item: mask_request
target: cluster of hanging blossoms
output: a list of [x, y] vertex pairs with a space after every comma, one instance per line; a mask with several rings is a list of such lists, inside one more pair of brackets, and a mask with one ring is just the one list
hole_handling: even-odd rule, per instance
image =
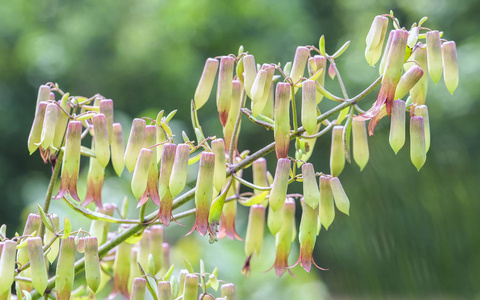
[[[278, 277], [297, 264], [310, 272], [317, 237], [323, 226], [327, 230], [334, 221], [336, 210], [349, 215], [350, 203], [339, 177], [351, 155], [362, 171], [369, 159], [367, 120], [369, 134], [373, 135], [376, 124], [385, 116], [390, 116], [390, 145], [396, 154], [405, 144], [405, 117], [410, 114], [410, 150], [412, 163], [418, 170], [423, 166], [430, 143], [428, 112], [425, 102], [429, 75], [436, 84], [443, 73], [446, 87], [452, 94], [459, 83], [455, 43], [441, 39], [442, 33], [423, 27], [426, 17], [406, 31], [392, 14], [376, 17], [366, 39], [365, 59], [372, 67], [380, 60], [379, 77], [360, 94], [350, 99], [335, 63], [348, 47], [349, 41], [331, 56], [325, 52], [325, 39], [321, 36], [319, 46], [298, 46], [292, 61], [282, 65], [270, 63], [257, 64], [254, 56], [241, 47], [238, 54], [208, 59], [191, 103], [191, 114], [195, 141], [182, 132], [183, 143], [175, 144], [169, 123], [175, 114], [160, 112], [155, 120], [147, 118], [133, 119], [126, 146], [121, 124], [115, 123], [113, 101], [97, 94], [91, 97], [72, 96], [51, 83], [41, 86], [38, 93], [35, 116], [28, 141], [30, 154], [38, 149], [44, 161], [53, 164], [53, 174], [43, 207], [38, 206], [39, 213], [29, 215], [23, 234], [7, 239], [4, 225], [0, 230], [0, 299], [9, 299], [13, 284], [18, 297], [38, 299], [45, 294], [55, 293], [58, 299], [68, 299], [73, 296], [91, 296], [109, 289], [111, 295], [121, 294], [132, 299], [144, 299], [148, 289], [155, 299], [215, 299], [214, 294], [225, 299], [236, 299], [233, 284], [223, 284], [219, 293], [218, 269], [207, 273], [202, 262], [199, 273], [185, 260], [186, 268], [175, 274], [169, 258], [169, 244], [164, 242], [164, 232], [171, 222], [195, 214], [195, 223], [187, 235], [196, 230], [202, 236], [208, 235], [211, 243], [225, 237], [242, 240], [235, 227], [238, 203], [250, 209], [244, 242], [246, 259], [242, 272], [249, 275], [251, 263], [262, 252], [265, 226], [275, 238], [275, 251], [272, 263]], [[106, 168], [110, 163], [119, 177], [126, 168], [131, 174], [131, 192], [138, 202], [139, 219], [126, 219], [126, 200], [120, 209], [110, 203], [102, 203], [102, 190]], [[242, 137], [241, 124], [245, 119], [272, 131], [272, 142], [253, 153], [239, 148], [237, 142]], [[217, 77], [216, 103], [224, 137], [205, 136], [200, 123], [202, 106], [208, 103]], [[67, 217], [61, 230], [58, 215], [47, 212], [52, 199], [64, 201], [76, 212], [92, 220], [90, 230], [73, 230]], [[331, 132], [330, 170], [316, 170], [308, 160], [313, 154], [317, 138]], [[81, 155], [89, 157], [86, 196], [81, 198], [77, 192]], [[380, 90], [372, 107], [364, 112], [357, 103], [372, 93], [380, 83]], [[339, 82], [343, 95], [338, 97], [326, 90], [326, 73]], [[289, 262], [290, 253], [297, 236], [300, 250], [296, 263]], [[265, 155], [276, 152], [275, 171], [270, 174]], [[296, 181], [303, 183], [303, 194], [289, 192], [289, 185]], [[332, 109], [322, 112], [323, 98], [340, 103]], [[188, 182], [188, 170], [192, 165], [198, 169], [196, 182]], [[83, 271], [86, 284], [73, 290], [75, 278]], [[195, 209], [172, 213], [194, 198]], [[147, 214], [145, 205], [149, 199], [159, 208]], [[295, 213], [299, 206], [302, 210], [300, 225], [296, 228]], [[50, 278], [47, 271], [56, 260], [56, 273]], [[60, 172], [61, 184], [56, 196], [53, 190]], [[394, 21], [384, 48], [389, 19]], [[253, 182], [247, 181], [242, 175], [252, 173]], [[119, 224], [118, 229], [110, 230], [111, 223]], [[82, 253], [82, 258], [75, 261], [76, 252]]]

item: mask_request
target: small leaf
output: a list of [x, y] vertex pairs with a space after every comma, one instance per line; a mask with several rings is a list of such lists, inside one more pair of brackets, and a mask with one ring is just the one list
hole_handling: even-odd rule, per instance
[[162, 118], [164, 114], [164, 110], [161, 110], [158, 114], [156, 120], [156, 124], [159, 126], [158, 124], [160, 124], [162, 120]]
[[244, 201], [240, 200], [238, 200], [238, 203], [244, 206], [248, 206], [247, 207], [257, 204], [261, 203], [266, 197], [269, 193], [269, 191], [262, 191], [262, 192], [254, 196], [249, 199]]
[[217, 277], [215, 275], [211, 274], [209, 277], [209, 279], [207, 283], [207, 285], [209, 284], [216, 292], [218, 289], [219, 283]]
[[244, 81], [244, 77], [243, 74], [244, 70], [243, 57], [241, 57], [237, 63], [236, 68], [236, 74], [238, 78], [242, 83], [243, 85]]
[[201, 154], [204, 152], [201, 152], [199, 153], [193, 157], [189, 158], [188, 163], [188, 165], [191, 165], [199, 161], [201, 157]]
[[37, 207], [41, 218], [44, 225], [50, 232], [55, 233], [54, 229], [51, 224], [49, 220], [41, 206], [38, 204], [37, 203]]
[[316, 81], [320, 76], [323, 73], [324, 69], [322, 68], [318, 70], [317, 71], [317, 72], [311, 76], [308, 80]]
[[6, 232], [7, 226], [8, 225], [4, 224], [2, 226], [1, 224], [0, 230], [0, 234], [4, 239], [6, 236]]
[[76, 116], [75, 119], [77, 121], [84, 121], [90, 119], [95, 115], [98, 113], [95, 112], [87, 112], [89, 113], [84, 113]]
[[341, 124], [345, 119], [349, 112], [350, 107], [345, 107], [347, 108], [342, 109], [337, 120], [336, 124]]
[[184, 143], [186, 143], [190, 142], [190, 140], [186, 133], [184, 132], [186, 131], [182, 131], [182, 136]]
[[31, 294], [27, 291], [26, 290], [22, 290], [22, 292], [25, 298], [25, 300], [31, 300], [32, 298]]
[[143, 230], [131, 236], [125, 240], [125, 242], [132, 245], [138, 243], [141, 239], [143, 235]]
[[156, 280], [150, 276], [146, 276], [143, 278], [145, 278], [147, 282], [147, 286], [150, 292], [153, 297], [154, 300], [158, 300], [158, 288]]
[[202, 259], [200, 259], [200, 272], [201, 274], [205, 274], [205, 267], [204, 263]]
[[422, 26], [422, 24], [426, 22], [428, 19], [429, 18], [425, 16], [420, 20], [418, 25], [421, 26]]
[[65, 217], [64, 222], [64, 233], [61, 239], [66, 239], [70, 236], [71, 230], [71, 224], [68, 218], [69, 217]]
[[177, 111], [178, 110], [174, 110], [168, 114], [165, 119], [165, 123], [168, 124], [175, 115]]
[[290, 75], [291, 70], [292, 62], [287, 62], [284, 67], [283, 71], [287, 77]]
[[322, 54], [325, 58], [327, 55], [326, 56], [325, 45], [325, 38], [323, 34], [320, 38], [319, 42], [319, 46], [320, 54]]
[[160, 124], [161, 126], [167, 134], [168, 136], [172, 136], [173, 135], [171, 130], [169, 126], [167, 125], [168, 124], [162, 121]]
[[184, 262], [186, 267], [190, 274], [191, 272], [192, 274], [195, 273], [195, 272], [191, 264], [188, 260], [184, 258]]
[[201, 142], [206, 139], [205, 138], [203, 132], [201, 128], [194, 128], [194, 131], [197, 139], [197, 143], [201, 143]]
[[171, 287], [172, 296], [174, 296], [178, 295], [179, 291], [179, 283], [175, 276], [173, 274], [170, 279], [170, 283]]
[[334, 59], [339, 57], [339, 56], [343, 54], [348, 47], [350, 43], [350, 41], [348, 41], [338, 49], [332, 57], [334, 58]]
[[171, 265], [170, 267], [162, 277], [165, 281], [168, 281], [170, 277], [171, 277], [174, 270], [175, 264]]

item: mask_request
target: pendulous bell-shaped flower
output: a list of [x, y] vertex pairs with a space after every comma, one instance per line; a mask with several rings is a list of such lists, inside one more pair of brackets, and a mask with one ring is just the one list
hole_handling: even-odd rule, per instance
[[405, 142], [405, 102], [402, 100], [395, 100], [393, 104], [390, 129], [389, 140], [390, 145], [396, 155], [403, 146]]
[[144, 194], [147, 188], [148, 175], [152, 161], [153, 153], [151, 149], [142, 148], [139, 155], [138, 160], [132, 176], [131, 183], [131, 188], [133, 193], [137, 200]]
[[112, 128], [111, 151], [111, 159], [113, 167], [117, 175], [121, 176], [125, 165], [124, 160], [125, 153], [125, 149], [124, 138], [121, 123], [114, 123]]
[[276, 88], [275, 107], [274, 126], [275, 148], [277, 159], [284, 158], [288, 156], [288, 152], [290, 139], [290, 114], [289, 110], [290, 98], [290, 85], [287, 83], [278, 83]]
[[55, 281], [56, 295], [57, 299], [63, 299], [67, 300], [70, 299], [71, 293], [73, 288], [75, 273], [74, 267], [75, 261], [75, 236], [70, 236], [62, 240], [57, 264]]
[[304, 200], [306, 204], [313, 208], [317, 208], [320, 198], [320, 194], [318, 186], [315, 175], [315, 171], [313, 165], [310, 163], [306, 163], [302, 165], [303, 183], [303, 190]]
[[[234, 80], [232, 83], [232, 96], [230, 105], [230, 109], [228, 114], [228, 118], [223, 130], [224, 136], [225, 146], [225, 150], [228, 152], [233, 142], [234, 153], [237, 152], [237, 146], [238, 134], [235, 136], [233, 136], [236, 123], [239, 116], [240, 110], [242, 103], [242, 88], [243, 90], [242, 83], [238, 80]], [[241, 117], [238, 124], [238, 131], [240, 130], [241, 122]]]
[[[152, 151], [152, 157], [149, 168], [148, 173], [147, 185], [146, 190], [140, 198], [138, 204], [138, 206], [145, 204], [148, 200], [149, 197], [156, 205], [160, 205], [160, 199], [157, 185], [158, 183], [159, 174], [156, 157], [157, 153], [154, 148]], [[144, 148], [149, 148], [157, 144], [156, 138], [156, 134], [157, 126], [153, 125], [148, 125], [145, 127], [145, 131]]]
[[100, 278], [101, 274], [100, 269], [100, 265], [98, 251], [98, 242], [97, 237], [94, 236], [90, 237], [85, 237], [84, 241], [85, 247], [85, 274], [86, 282], [91, 291], [96, 292], [100, 284]]
[[0, 242], [0, 280], [0, 298], [7, 292], [9, 292], [14, 281], [15, 275], [15, 267], [16, 249], [17, 243], [11, 240], [7, 240], [3, 242]]
[[145, 133], [146, 121], [142, 119], [137, 118], [133, 120], [129, 138], [127, 143], [127, 147], [126, 147], [124, 160], [125, 164], [129, 172], [132, 172], [135, 168], [140, 151], [143, 146], [145, 137]]
[[333, 127], [332, 132], [331, 152], [330, 155], [330, 168], [332, 176], [339, 176], [343, 170], [345, 163], [345, 149], [344, 145], [343, 136], [344, 126], [338, 125]]
[[31, 273], [32, 284], [34, 288], [38, 291], [40, 295], [43, 295], [46, 289], [47, 285], [48, 277], [43, 250], [42, 239], [39, 237], [29, 237], [27, 240], [28, 253], [30, 265]]
[[265, 207], [262, 205], [254, 205], [250, 207], [248, 223], [246, 232], [245, 243], [245, 254], [248, 258], [254, 254], [258, 257], [260, 255], [263, 245], [264, 230], [263, 230], [265, 223]]
[[275, 236], [275, 242], [276, 254], [274, 266], [276, 274], [280, 277], [287, 270], [288, 266], [288, 257], [290, 253], [292, 244], [295, 238], [295, 201], [291, 198], [287, 198], [281, 209], [283, 213], [282, 220], [282, 226], [279, 232]]
[[312, 135], [316, 129], [317, 123], [317, 110], [316, 89], [316, 85], [315, 81], [311, 80], [305, 80], [302, 85], [302, 100], [301, 121], [303, 126], [308, 133], [308, 134]]
[[179, 144], [176, 148], [175, 159], [172, 167], [172, 171], [169, 183], [170, 192], [173, 198], [180, 193], [184, 188], [186, 184], [188, 167], [188, 163], [190, 148], [187, 144]]
[[300, 80], [303, 76], [305, 71], [306, 64], [310, 53], [310, 51], [307, 47], [299, 46], [296, 50], [294, 58], [291, 69], [290, 76], [293, 82], [295, 83]]
[[338, 210], [347, 215], [349, 215], [349, 213], [350, 203], [348, 198], [338, 177], [334, 177], [330, 179], [330, 185], [333, 196], [335, 203], [336, 206]]
[[170, 181], [176, 153], [176, 145], [174, 144], [166, 143], [163, 148], [160, 167], [160, 171], [158, 183], [160, 184], [158, 189], [160, 198], [160, 205], [159, 210], [160, 218], [162, 222], [165, 226], [169, 225], [172, 214], [172, 210], [173, 198], [169, 188], [169, 183]]
[[113, 277], [114, 279], [114, 284], [111, 296], [113, 296], [120, 292], [124, 297], [128, 298], [129, 294], [128, 289], [128, 283], [130, 272], [130, 266], [132, 245], [124, 242], [118, 245], [115, 253], [115, 257], [113, 269], [114, 273]]
[[425, 137], [424, 120], [422, 116], [410, 117], [410, 154], [411, 160], [414, 165], [417, 169], [419, 171], [424, 164], [426, 160], [426, 148]]
[[366, 38], [366, 42], [365, 57], [368, 63], [373, 66], [377, 63], [381, 56], [386, 33], [388, 25], [388, 18], [384, 16], [376, 16], [374, 19]]
[[56, 199], [62, 198], [68, 191], [71, 197], [80, 202], [77, 192], [77, 183], [79, 171], [80, 161], [81, 138], [82, 128], [82, 123], [79, 121], [69, 121], [68, 127], [66, 135], [65, 148], [62, 167], [61, 178], [61, 185], [58, 193], [55, 198]]
[[108, 140], [111, 145], [112, 141], [114, 119], [114, 115], [113, 100], [109, 99], [104, 99], [99, 102], [99, 110], [100, 114], [103, 114], [106, 118], [106, 124], [108, 135]]
[[434, 30], [435, 31], [430, 31], [426, 33], [427, 55], [428, 67], [428, 71], [430, 76], [436, 85], [441, 78], [442, 72], [442, 51], [441, 46], [440, 35], [438, 31]]
[[272, 65], [264, 64], [258, 72], [251, 88], [252, 110], [252, 115], [256, 116], [262, 113], [263, 109], [264, 109], [268, 99], [268, 95], [272, 81], [275, 69]]
[[368, 140], [365, 121], [364, 120], [360, 120], [352, 119], [352, 132], [353, 148], [352, 153], [353, 151], [353, 157], [356, 163], [360, 167], [360, 171], [362, 171], [368, 162], [369, 158], [369, 153]]
[[304, 201], [302, 204], [302, 214], [299, 231], [300, 255], [298, 261], [305, 271], [310, 272], [313, 259], [313, 250], [316, 242], [318, 221], [318, 216], [319, 208], [317, 207], [313, 208]]
[[[417, 83], [413, 87], [410, 91], [410, 95], [412, 98], [412, 103], [421, 105], [425, 103], [428, 87], [428, 76], [425, 75], [421, 77]], [[416, 63], [405, 63], [405, 69], [407, 70], [413, 66], [419, 66], [424, 72], [428, 69], [427, 64], [428, 66], [427, 59], [427, 50], [425, 45], [418, 45], [413, 52], [410, 60], [416, 61]]]
[[223, 139], [214, 139], [211, 143], [212, 150], [215, 155], [215, 159], [214, 182], [214, 187], [219, 194], [226, 180], [226, 167], [225, 148], [225, 144]]
[[110, 145], [108, 132], [107, 125], [107, 120], [105, 115], [100, 113], [93, 116], [92, 120], [93, 124], [93, 128], [95, 140], [95, 146], [94, 148], [95, 156], [99, 164], [104, 168], [106, 167], [110, 159]]
[[54, 147], [54, 141], [55, 131], [57, 120], [59, 113], [59, 109], [57, 105], [58, 104], [50, 103], [46, 106], [45, 114], [41, 136], [41, 144], [42, 150], [47, 151], [47, 153], [53, 153], [58, 149]]
[[454, 41], [449, 41], [442, 44], [443, 69], [444, 79], [445, 84], [450, 93], [453, 94], [453, 93], [457, 87], [459, 82], [459, 78], [457, 56], [456, 45]]
[[[89, 162], [89, 168], [87, 178], [87, 190], [86, 194], [85, 199], [82, 205], [86, 206], [93, 202], [94, 202], [96, 206], [102, 208], [102, 200], [101, 193], [104, 181], [104, 168], [98, 161], [96, 157], [90, 157]], [[92, 147], [94, 150], [97, 145], [96, 140], [96, 135], [92, 139]]]
[[143, 300], [145, 299], [146, 287], [146, 279], [139, 277], [133, 279], [132, 288], [132, 292], [130, 298], [132, 300]]
[[244, 81], [245, 91], [248, 96], [248, 97], [252, 98], [251, 93], [251, 89], [256, 78], [257, 74], [255, 59], [253, 55], [247, 55], [243, 57], [244, 73]]
[[28, 148], [30, 155], [38, 148], [41, 143], [42, 130], [44, 121], [46, 108], [48, 104], [48, 103], [43, 101], [38, 104], [35, 115], [34, 119], [28, 139]]
[[424, 72], [423, 71], [419, 66], [415, 64], [407, 70], [403, 76], [401, 77], [396, 89], [395, 94], [395, 99], [402, 99], [418, 82], [422, 77]]
[[219, 75], [218, 79], [217, 94], [217, 109], [219, 114], [219, 118], [222, 126], [225, 126], [228, 116], [232, 94], [232, 82], [234, 69], [234, 65], [235, 59], [229, 56], [223, 56], [220, 61]]
[[225, 299], [232, 300], [236, 300], [235, 287], [233, 283], [226, 283], [221, 286], [221, 297]]
[[414, 112], [415, 116], [419, 116], [423, 117], [424, 122], [425, 138], [425, 146], [426, 152], [428, 152], [430, 147], [430, 131], [429, 120], [428, 109], [426, 105], [419, 105], [414, 108]]
[[[150, 233], [151, 245], [152, 253], [157, 249], [161, 249], [163, 245], [163, 237], [164, 231], [162, 225], [154, 225], [150, 227]], [[154, 255], [153, 257], [155, 265], [155, 274], [159, 272], [162, 268], [164, 266], [163, 257], [162, 255]]]
[[[316, 55], [313, 57], [309, 58], [308, 62], [309, 76], [313, 76], [318, 70], [323, 69], [323, 70], [319, 77], [317, 78], [316, 83], [317, 84], [323, 87], [325, 82], [326, 66], [326, 61], [327, 61], [325, 57], [321, 55]], [[316, 86], [317, 91], [316, 92], [316, 100], [317, 104], [323, 99], [323, 95], [319, 91], [319, 87]]]
[[159, 281], [158, 284], [157, 288], [158, 292], [157, 296], [158, 300], [171, 300], [172, 298], [172, 287], [170, 282], [168, 281]]
[[219, 63], [217, 59], [212, 58], [208, 58], [206, 62], [199, 82], [196, 89], [194, 97], [195, 105], [197, 109], [201, 108], [209, 99], [214, 82], [218, 68]]
[[198, 290], [198, 285], [199, 279], [197, 275], [193, 274], [188, 274], [185, 276], [185, 280], [183, 292], [183, 300], [197, 300]]
[[320, 221], [324, 227], [328, 230], [329, 227], [332, 223], [335, 217], [334, 201], [330, 184], [331, 177], [321, 175], [319, 181], [320, 193], [319, 216]]
[[269, 203], [273, 210], [276, 211], [282, 207], [285, 201], [287, 192], [289, 175], [290, 174], [291, 162], [288, 158], [280, 158], [277, 163], [276, 170], [272, 185], [272, 188], [270, 192]]

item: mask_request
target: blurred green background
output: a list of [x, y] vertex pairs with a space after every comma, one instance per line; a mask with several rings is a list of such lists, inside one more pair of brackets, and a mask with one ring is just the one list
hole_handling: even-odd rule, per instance
[[[478, 81], [480, 36], [479, 1], [418, 0], [414, 1], [343, 0], [339, 1], [289, 0], [265, 1], [242, 0], [220, 1], [209, 0], [67, 1], [35, 1], [17, 0], [0, 3], [0, 223], [8, 223], [10, 235], [21, 228], [26, 213], [35, 211], [35, 204], [43, 201], [51, 169], [42, 162], [38, 153], [28, 156], [27, 139], [33, 117], [38, 86], [46, 82], [58, 82], [62, 89], [76, 95], [90, 96], [99, 93], [115, 100], [116, 120], [122, 122], [125, 134], [133, 117], [156, 114], [161, 109], [168, 111], [179, 109], [173, 125], [177, 134], [184, 130], [193, 138], [189, 122], [189, 102], [193, 95], [206, 58], [236, 52], [241, 44], [256, 57], [257, 63], [291, 61], [297, 45], [317, 45], [320, 35], [325, 34], [328, 52], [332, 53], [347, 40], [353, 41], [348, 50], [337, 62], [350, 94], [355, 95], [376, 78], [378, 70], [368, 66], [364, 58], [365, 37], [375, 15], [393, 11], [406, 28], [426, 15], [430, 18], [424, 26], [444, 31], [444, 39], [456, 40], [460, 67], [460, 85], [452, 97], [441, 81], [436, 87], [430, 79], [427, 101], [432, 131], [432, 142], [425, 167], [418, 173], [409, 160], [408, 142], [396, 157], [388, 144], [388, 120], [383, 120], [370, 140], [371, 160], [361, 174], [355, 164], [347, 167], [340, 178], [351, 201], [351, 217], [338, 214], [330, 230], [321, 232], [315, 250], [315, 260], [330, 271], [314, 271], [307, 277], [296, 267], [297, 279], [285, 276], [279, 280], [271, 273], [261, 273], [273, 263], [273, 239], [266, 233], [267, 244], [262, 261], [248, 281], [239, 273], [243, 263], [243, 243], [223, 241], [210, 247], [205, 239], [194, 237], [183, 239], [175, 246], [175, 258], [186, 256], [197, 264], [200, 253], [206, 260], [208, 266], [219, 266], [220, 278], [235, 282], [242, 299], [316, 299], [329, 296], [336, 299], [403, 298], [480, 298], [480, 175], [478, 119], [480, 90]], [[273, 134], [250, 125], [243, 125], [239, 149], [258, 150]], [[222, 135], [213, 97], [199, 114], [206, 135]], [[128, 174], [122, 178], [107, 180], [103, 200], [120, 202], [123, 194], [128, 192]], [[328, 172], [329, 136], [318, 140], [313, 160], [317, 170]], [[174, 225], [167, 231], [168, 241], [175, 242], [188, 230]], [[244, 237], [247, 211], [241, 209], [237, 221], [238, 232]], [[327, 79], [326, 88], [339, 95], [338, 82]], [[360, 105], [367, 109], [376, 96], [372, 94]], [[57, 213], [72, 214], [57, 203]], [[273, 155], [268, 155], [270, 170], [275, 166]], [[188, 251], [199, 245], [206, 245], [195, 253]], [[295, 245], [291, 258], [292, 263], [298, 252]]]

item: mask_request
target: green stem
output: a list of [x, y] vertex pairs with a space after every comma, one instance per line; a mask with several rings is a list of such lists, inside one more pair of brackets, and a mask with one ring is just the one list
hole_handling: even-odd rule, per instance
[[336, 68], [336, 63], [335, 63], [333, 58], [329, 56], [328, 55], [328, 59], [331, 65], [334, 69], [340, 85], [341, 90], [343, 95], [346, 100], [349, 99], [345, 86], [337, 67]]

